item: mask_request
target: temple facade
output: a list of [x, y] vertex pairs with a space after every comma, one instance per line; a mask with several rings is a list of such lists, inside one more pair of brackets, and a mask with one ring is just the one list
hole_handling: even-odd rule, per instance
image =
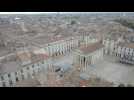
[[94, 43], [90, 43], [87, 45], [81, 46], [79, 49], [75, 50], [74, 55], [74, 64], [79, 66], [80, 67], [80, 71], [85, 71], [89, 65], [94, 64], [100, 60], [103, 59], [103, 46], [101, 42], [99, 41]]

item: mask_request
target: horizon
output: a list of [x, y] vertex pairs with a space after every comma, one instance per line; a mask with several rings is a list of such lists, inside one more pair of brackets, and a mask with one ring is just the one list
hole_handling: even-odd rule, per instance
[[5, 15], [19, 14], [25, 14], [23, 15], [32, 14], [107, 14], [118, 13], [116, 14], [123, 13], [121, 14], [125, 13], [123, 14], [130, 13], [134, 13], [134, 12], [0, 12], [0, 15], [4, 15], [7, 14]]

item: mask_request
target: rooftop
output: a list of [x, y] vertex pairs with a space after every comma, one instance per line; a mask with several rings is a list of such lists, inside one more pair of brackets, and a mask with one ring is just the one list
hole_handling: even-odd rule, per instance
[[95, 43], [89, 43], [91, 44], [81, 46], [79, 49], [83, 54], [88, 54], [93, 52], [103, 47], [103, 46], [100, 41]]
[[134, 49], [134, 43], [128, 43], [122, 42], [124, 43], [119, 43], [119, 46], [123, 47], [132, 48]]
[[16, 61], [11, 61], [6, 63], [5, 63], [0, 66], [0, 73], [2, 74], [7, 73], [14, 72], [21, 68], [18, 63], [14, 62]]

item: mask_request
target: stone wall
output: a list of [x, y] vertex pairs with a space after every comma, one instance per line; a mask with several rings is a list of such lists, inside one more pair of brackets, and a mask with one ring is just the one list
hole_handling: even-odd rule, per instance
[[15, 86], [16, 82], [19, 81], [27, 79], [31, 77], [35, 77], [33, 76], [39, 73], [39, 72], [45, 70], [47, 66], [51, 66], [51, 62], [48, 58], [48, 60], [44, 61], [29, 65], [30, 66], [26, 66], [16, 72], [8, 73], [7, 73], [0, 75], [0, 87], [8, 87]]

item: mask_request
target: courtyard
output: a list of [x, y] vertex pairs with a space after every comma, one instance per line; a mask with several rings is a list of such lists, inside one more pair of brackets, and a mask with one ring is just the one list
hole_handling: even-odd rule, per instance
[[[114, 82], [114, 84], [118, 85], [122, 83], [125, 84], [129, 84], [134, 85], [134, 67], [133, 65], [123, 64], [118, 61], [118, 58], [117, 58], [113, 56], [109, 56], [105, 55], [103, 60], [93, 65], [89, 65], [86, 71], [86, 73], [90, 76], [94, 76], [94, 75], [101, 78], [106, 80], [110, 82]], [[61, 63], [59, 64], [66, 63], [72, 64], [73, 62], [73, 58], [72, 54], [67, 54], [69, 55], [66, 55], [55, 60], [55, 63]]]
[[89, 74], [89, 75], [93, 75], [91, 74], [98, 76], [111, 82], [114, 82], [114, 84], [118, 84], [117, 85], [122, 83], [125, 84], [129, 84], [134, 85], [134, 66], [120, 63], [116, 57], [110, 56], [104, 56], [104, 57], [103, 61], [101, 61], [94, 65], [88, 67], [88, 70], [85, 72]]

